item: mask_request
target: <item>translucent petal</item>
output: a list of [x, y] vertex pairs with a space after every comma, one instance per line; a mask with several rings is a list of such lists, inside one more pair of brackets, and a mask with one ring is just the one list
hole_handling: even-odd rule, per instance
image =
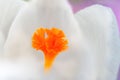
[[24, 3], [20, 0], [0, 0], [0, 30], [3, 34], [5, 38], [5, 40], [8, 34], [9, 29], [17, 14], [21, 7]]
[[110, 8], [101, 6], [102, 5], [95, 5], [91, 6], [82, 10], [75, 15], [77, 20], [79, 23], [81, 30], [82, 30], [85, 37], [89, 43], [89, 44], [93, 49], [95, 52], [96, 59], [97, 69], [97, 79], [95, 80], [116, 80], [117, 76], [117, 74], [120, 62], [120, 39], [119, 35], [118, 26], [114, 14]]

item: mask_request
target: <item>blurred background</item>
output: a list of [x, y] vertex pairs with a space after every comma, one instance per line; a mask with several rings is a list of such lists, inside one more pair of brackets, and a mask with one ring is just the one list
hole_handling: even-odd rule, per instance
[[119, 26], [119, 32], [120, 30], [120, 0], [70, 0], [71, 3], [73, 7], [74, 12], [77, 12], [82, 9], [88, 6], [95, 4], [99, 4], [112, 8], [112, 9], [114, 12], [116, 16]]

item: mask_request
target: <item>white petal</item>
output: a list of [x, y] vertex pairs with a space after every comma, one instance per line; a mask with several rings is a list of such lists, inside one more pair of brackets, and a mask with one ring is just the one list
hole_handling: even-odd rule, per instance
[[19, 0], [0, 0], [0, 30], [3, 34], [5, 38], [5, 40], [8, 34], [9, 29], [13, 21], [16, 16], [16, 15], [20, 9], [20, 8], [23, 4], [23, 2]]
[[[13, 61], [2, 59], [0, 59], [0, 80], [40, 80], [39, 77], [41, 77], [40, 70], [41, 72], [40, 67], [39, 65], [36, 65], [35, 61], [31, 61], [33, 60], [29, 61], [21, 60]], [[35, 68], [36, 68], [37, 68], [36, 70]], [[37, 69], [40, 68], [39, 69], [39, 70]], [[37, 70], [39, 71], [35, 71]]]
[[[42, 2], [40, 0], [36, 0], [39, 2], [35, 3], [32, 3], [32, 2], [22, 9], [19, 14], [16, 18], [10, 30], [10, 32], [7, 41], [5, 45], [5, 55], [9, 56], [12, 58], [16, 58], [21, 57], [19, 58], [20, 60], [22, 56], [23, 57], [29, 60], [32, 58], [34, 59], [33, 54], [39, 54], [31, 48], [31, 39], [32, 35], [36, 28], [43, 26], [49, 28], [54, 26], [63, 30], [67, 36], [67, 37], [69, 41], [69, 49], [65, 52], [61, 53], [57, 58], [57, 59], [54, 64], [52, 69], [48, 75], [44, 75], [44, 73], [42, 74], [44, 79], [42, 80], [80, 80], [80, 78], [83, 80], [95, 80], [95, 74], [94, 69], [95, 71], [94, 55], [90, 55], [92, 54], [88, 49], [87, 42], [84, 41], [84, 38], [82, 32], [81, 32], [70, 7], [66, 0], [60, 0], [58, 1], [54, 0], [49, 3], [48, 4], [44, 3], [47, 1], [49, 2], [49, 0], [41, 0], [43, 1], [41, 5], [40, 3]], [[41, 61], [43, 61], [43, 55], [42, 57], [40, 54], [39, 58], [42, 59]], [[39, 69], [35, 67], [34, 68], [34, 69], [38, 69], [39, 72]]]
[[116, 22], [116, 19], [111, 9], [106, 7], [104, 7], [100, 5], [94, 5], [82, 10], [76, 14], [76, 18], [78, 21], [81, 29], [85, 35], [86, 38], [93, 49], [96, 53], [96, 60], [98, 67], [98, 76], [96, 80], [116, 80], [118, 70], [120, 61], [120, 42], [119, 37], [118, 26]]
[[0, 59], [3, 53], [3, 48], [5, 40], [4, 36], [2, 32], [0, 32]]

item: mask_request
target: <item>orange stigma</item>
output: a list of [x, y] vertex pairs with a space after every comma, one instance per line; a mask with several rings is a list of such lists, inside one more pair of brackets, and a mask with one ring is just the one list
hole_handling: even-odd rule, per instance
[[32, 46], [34, 49], [43, 51], [45, 60], [44, 66], [45, 70], [49, 70], [51, 67], [54, 61], [54, 60], [59, 53], [67, 49], [68, 48], [67, 43], [68, 45], [68, 40], [67, 40], [63, 31], [59, 29], [55, 28], [48, 29], [46, 28], [38, 28], [34, 33], [32, 39]]

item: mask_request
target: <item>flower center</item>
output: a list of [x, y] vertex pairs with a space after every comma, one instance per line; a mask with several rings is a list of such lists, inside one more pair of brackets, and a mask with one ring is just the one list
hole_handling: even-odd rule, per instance
[[44, 54], [45, 61], [44, 66], [45, 70], [49, 70], [51, 67], [54, 61], [54, 60], [59, 53], [67, 49], [68, 47], [68, 40], [67, 40], [63, 31], [57, 28], [53, 28], [49, 29], [45, 28], [38, 28], [34, 33], [32, 37], [32, 47], [37, 50], [41, 50]]

